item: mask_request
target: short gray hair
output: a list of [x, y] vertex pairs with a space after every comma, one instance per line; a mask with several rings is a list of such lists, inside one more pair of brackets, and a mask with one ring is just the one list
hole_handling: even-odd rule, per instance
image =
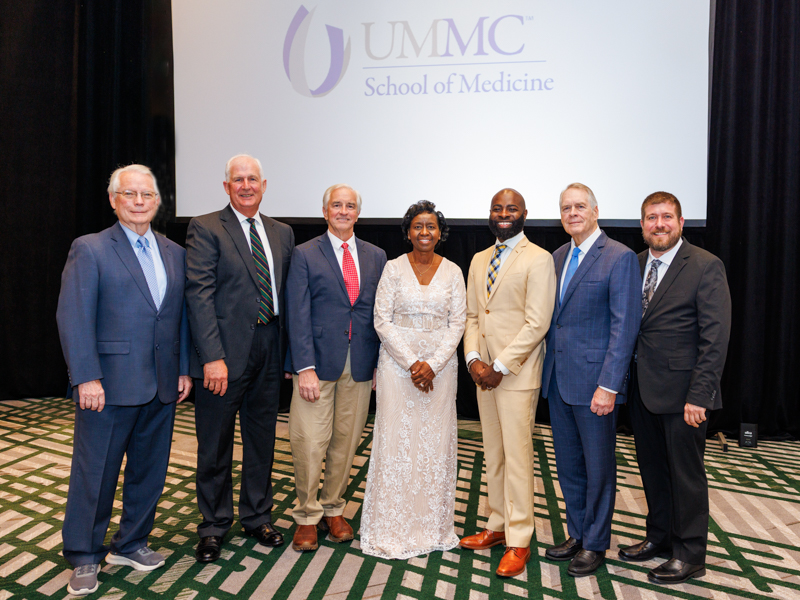
[[359, 213], [361, 212], [362, 200], [360, 193], [356, 190], [347, 184], [339, 183], [340, 184], [335, 184], [326, 189], [323, 196], [323, 209], [326, 209], [328, 203], [333, 192], [338, 189], [347, 189], [351, 191], [355, 194], [357, 201], [357, 209]]
[[568, 185], [561, 193], [559, 199], [559, 207], [561, 207], [563, 198], [563, 194], [570, 189], [577, 189], [585, 192], [586, 193], [590, 204], [590, 208], [593, 209], [597, 207], [597, 202], [594, 194], [590, 188], [584, 184], [576, 182]]
[[107, 190], [109, 193], [121, 191], [117, 189], [120, 183], [120, 178], [123, 173], [137, 173], [149, 176], [152, 178], [155, 193], [160, 196], [159, 190], [156, 178], [152, 172], [147, 166], [139, 164], [131, 164], [126, 166], [117, 168], [110, 176], [109, 183]]
[[259, 176], [259, 181], [262, 181], [264, 179], [262, 166], [259, 160], [251, 155], [245, 154], [239, 154], [230, 158], [227, 162], [225, 168], [225, 181], [230, 182], [231, 167], [234, 161], [244, 158], [252, 160], [255, 162], [258, 168]]

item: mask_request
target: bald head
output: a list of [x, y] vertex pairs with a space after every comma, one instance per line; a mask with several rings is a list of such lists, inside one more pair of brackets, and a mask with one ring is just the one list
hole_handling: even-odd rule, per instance
[[490, 231], [501, 241], [505, 241], [519, 234], [523, 229], [527, 215], [525, 201], [521, 194], [512, 188], [504, 188], [494, 195], [491, 202], [489, 224]]
[[504, 188], [495, 194], [492, 199], [492, 205], [501, 200], [506, 203], [508, 202], [512, 202], [519, 207], [522, 212], [526, 211], [525, 201], [520, 193], [512, 188]]

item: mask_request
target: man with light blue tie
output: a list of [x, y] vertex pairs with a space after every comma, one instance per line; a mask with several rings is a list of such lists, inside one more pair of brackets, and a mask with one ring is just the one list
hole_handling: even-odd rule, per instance
[[548, 399], [559, 480], [565, 502], [569, 539], [546, 550], [546, 558], [557, 561], [569, 560], [568, 575], [585, 576], [594, 573], [603, 562], [610, 543], [611, 524], [616, 494], [616, 471], [615, 452], [617, 405], [625, 402], [629, 366], [641, 318], [641, 277], [636, 256], [632, 250], [610, 239], [598, 227], [599, 210], [593, 192], [584, 184], [572, 183], [560, 195], [561, 223], [572, 239], [553, 254], [558, 279], [555, 306], [546, 342], [546, 354], [542, 378], [542, 394]]
[[[97, 591], [100, 560], [146, 572], [165, 565], [164, 557], [146, 546], [167, 471], [176, 403], [186, 399], [192, 386], [189, 371], [189, 330], [184, 301], [185, 251], [180, 246], [153, 232], [149, 225], [159, 207], [159, 193], [153, 173], [144, 165], [129, 165], [113, 172], [108, 188], [109, 200], [120, 221], [102, 232], [81, 237], [73, 242], [63, 273], [57, 313], [60, 338], [69, 374], [71, 395], [76, 403], [72, 466], [63, 529], [64, 556], [75, 569], [67, 587], [70, 594], [83, 595]], [[123, 509], [119, 527], [108, 548], [104, 544], [123, 456], [127, 459], [123, 487]]]

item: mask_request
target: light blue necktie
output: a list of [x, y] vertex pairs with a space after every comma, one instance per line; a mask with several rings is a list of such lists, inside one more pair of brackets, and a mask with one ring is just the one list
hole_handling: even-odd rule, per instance
[[579, 260], [580, 248], [574, 248], [572, 256], [567, 268], [566, 274], [565, 274], [561, 291], [559, 302], [563, 301], [564, 294], [571, 280], [579, 265]]
[[152, 256], [150, 252], [149, 242], [144, 236], [140, 236], [136, 243], [137, 252], [136, 253], [144, 274], [153, 299], [157, 309], [160, 308], [161, 300], [159, 292], [154, 263]]

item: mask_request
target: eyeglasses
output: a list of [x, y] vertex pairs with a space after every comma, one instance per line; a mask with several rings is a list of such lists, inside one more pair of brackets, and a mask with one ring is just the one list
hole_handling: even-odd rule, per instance
[[116, 191], [115, 193], [121, 195], [127, 200], [131, 201], [136, 199], [137, 195], [141, 196], [142, 200], [146, 201], [150, 201], [155, 199], [158, 195], [156, 192], [150, 191], [139, 192], [130, 190]]

